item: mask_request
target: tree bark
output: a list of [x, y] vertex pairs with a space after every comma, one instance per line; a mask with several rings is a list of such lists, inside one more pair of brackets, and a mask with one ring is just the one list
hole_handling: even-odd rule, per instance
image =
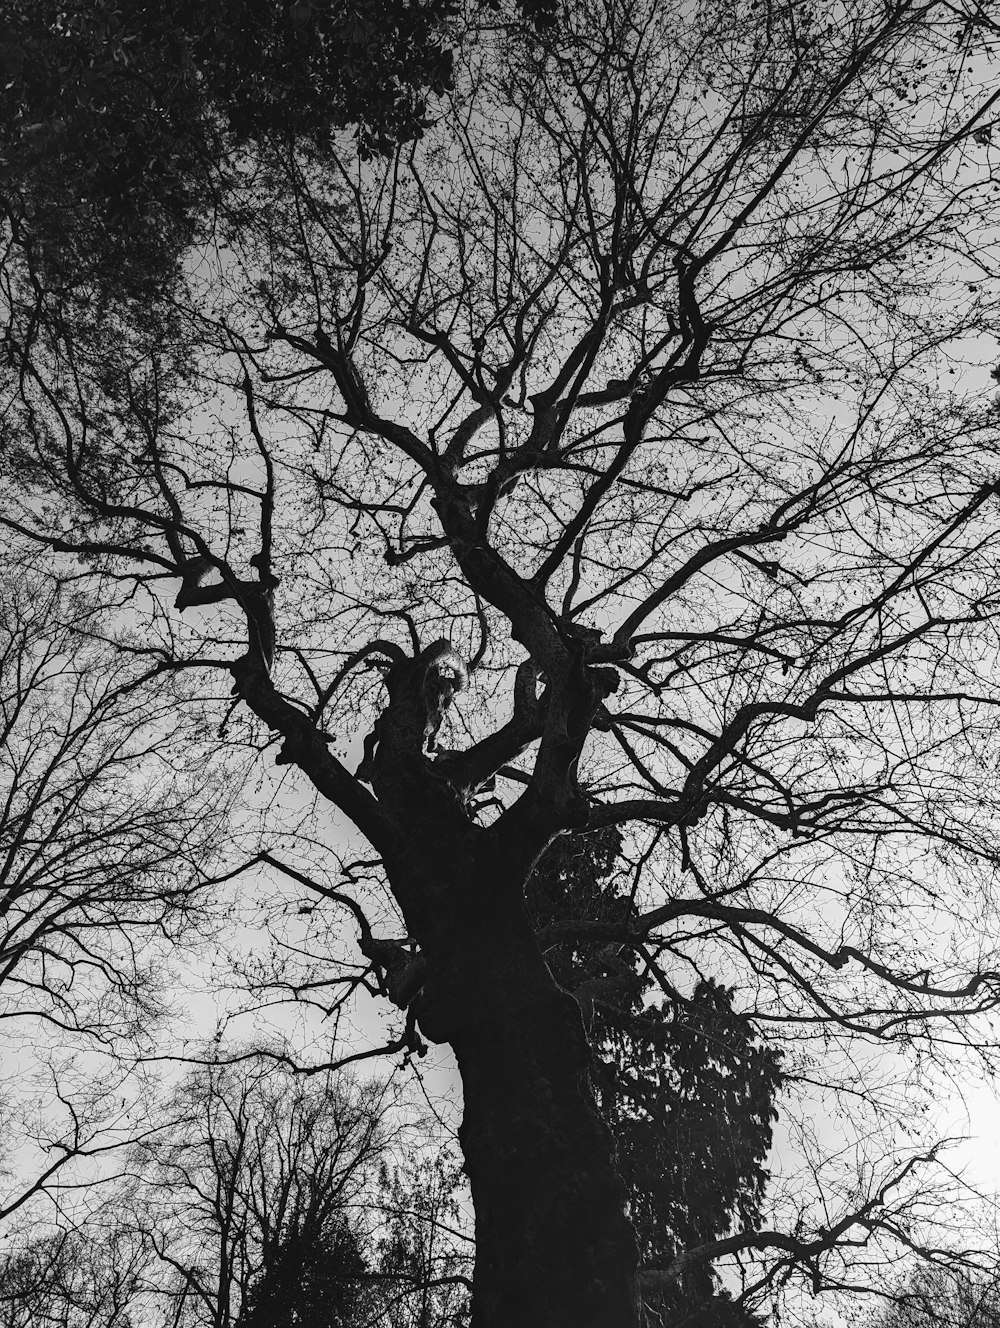
[[611, 1138], [596, 1110], [588, 1080], [586, 1044], [578, 1006], [549, 980], [548, 984], [525, 982], [507, 1017], [478, 1021], [453, 1041], [463, 1083], [465, 1110], [460, 1136], [476, 1214], [476, 1241], [473, 1328], [562, 1328], [635, 1328], [639, 1323], [636, 1241], [624, 1211], [624, 1189], [614, 1167]]
[[442, 888], [450, 898], [432, 911], [438, 925], [422, 944], [431, 973], [417, 1007], [420, 1026], [427, 1037], [452, 1044], [464, 1086], [464, 1116], [460, 1137], [477, 1217], [472, 1328], [637, 1328], [640, 1322], [636, 1237], [625, 1213], [626, 1193], [616, 1169], [611, 1134], [597, 1110], [589, 1078], [590, 1052], [579, 1006], [555, 981], [539, 949], [523, 904], [523, 886], [480, 844], [467, 861], [472, 875]]

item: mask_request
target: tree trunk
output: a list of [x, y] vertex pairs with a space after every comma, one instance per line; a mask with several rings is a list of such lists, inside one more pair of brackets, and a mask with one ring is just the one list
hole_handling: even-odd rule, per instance
[[579, 1010], [572, 998], [549, 982], [549, 992], [539, 992], [490, 1026], [485, 1021], [454, 1042], [465, 1094], [465, 1113], [460, 1135], [476, 1213], [476, 1254], [473, 1328], [588, 1328], [635, 1328], [639, 1324], [636, 1241], [624, 1211], [624, 1188], [614, 1168], [611, 1136], [597, 1114], [587, 1078], [586, 1048]]
[[476, 1214], [473, 1328], [635, 1328], [641, 1320], [637, 1286], [638, 1243], [625, 1213], [625, 1189], [615, 1167], [611, 1134], [597, 1111], [589, 1080], [590, 1053], [579, 1006], [554, 980], [541, 955], [524, 910], [523, 891], [495, 869], [484, 874], [481, 860], [472, 881], [451, 892], [451, 907], [435, 913], [450, 917], [446, 935], [427, 948], [439, 956], [418, 1008], [421, 1026], [429, 1037], [452, 1043], [464, 1089], [464, 1117], [460, 1136]]
[[[373, 786], [382, 805], [391, 808], [402, 830], [384, 858], [390, 883], [428, 969], [415, 1011], [424, 1036], [453, 1046], [463, 1083], [464, 1115], [460, 1136], [477, 1219], [472, 1328], [637, 1328], [639, 1324], [636, 1238], [625, 1213], [625, 1190], [614, 1164], [612, 1137], [596, 1108], [589, 1080], [590, 1052], [578, 1003], [557, 985], [541, 954], [524, 903], [525, 878], [567, 811], [560, 801], [535, 800], [530, 814], [487, 829], [473, 824], [461, 796], [425, 755], [429, 690], [436, 696], [440, 681], [423, 651], [416, 661], [396, 666], [386, 681], [392, 701], [380, 721], [372, 768]], [[589, 674], [569, 694], [574, 715], [591, 713], [596, 693]]]

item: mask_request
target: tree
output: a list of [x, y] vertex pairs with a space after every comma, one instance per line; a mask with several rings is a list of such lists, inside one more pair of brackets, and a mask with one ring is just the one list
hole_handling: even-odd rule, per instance
[[120, 1149], [133, 1136], [135, 1087], [129, 1080], [129, 1059], [148, 1047], [163, 1013], [162, 989], [172, 944], [205, 924], [203, 875], [223, 841], [229, 799], [218, 764], [200, 742], [196, 717], [178, 710], [175, 682], [151, 691], [144, 663], [131, 668], [86, 634], [95, 603], [79, 588], [40, 565], [29, 571], [11, 559], [0, 572], [0, 1003], [4, 1060], [13, 1068], [5, 1083], [5, 1169], [0, 1218], [11, 1216], [46, 1191], [57, 1190], [82, 1159]]
[[130, 1312], [141, 1293], [145, 1269], [141, 1248], [130, 1244], [119, 1232], [106, 1233], [102, 1241], [63, 1231], [50, 1236], [37, 1237], [0, 1258], [0, 1325], [4, 1328], [111, 1328], [135, 1328]]
[[135, 1167], [142, 1180], [131, 1204], [136, 1227], [158, 1265], [147, 1281], [160, 1292], [164, 1323], [247, 1328], [337, 1328], [362, 1322], [372, 1313], [371, 1268], [362, 1248], [366, 1211], [375, 1205], [379, 1166], [392, 1142], [387, 1114], [392, 1101], [385, 1083], [358, 1084], [328, 1074], [297, 1081], [285, 1066], [267, 1059], [253, 1058], [195, 1068], [178, 1090], [169, 1122], [136, 1154]]
[[[351, 125], [364, 157], [419, 137], [430, 121], [433, 101], [452, 84], [453, 45], [461, 36], [455, 0], [294, 0], [223, 0], [209, 8], [189, 0], [171, 0], [166, 4], [43, 0], [29, 7], [6, 0], [0, 6], [1, 69], [0, 145], [6, 168], [0, 203], [8, 223], [54, 283], [84, 306], [115, 288], [145, 310], [172, 291], [186, 249], [213, 227], [215, 208], [243, 167], [247, 145], [271, 139], [294, 141], [322, 153], [332, 131]], [[552, 0], [523, 0], [521, 11], [542, 29], [552, 20]]]
[[462, 1323], [459, 1300], [467, 1285], [464, 1257], [455, 1253], [460, 1221], [447, 1192], [455, 1183], [427, 1153], [434, 1140], [419, 1129], [405, 1128], [405, 1153], [394, 1120], [395, 1096], [384, 1083], [355, 1083], [342, 1074], [301, 1079], [280, 1062], [273, 1046], [270, 1057], [245, 1055], [224, 1065], [214, 1060], [194, 1068], [157, 1113], [144, 1141], [133, 1148], [126, 1174], [101, 1190], [101, 1200], [72, 1228], [64, 1216], [41, 1235], [39, 1223], [25, 1225], [15, 1236], [0, 1266], [0, 1326], [30, 1328], [45, 1322], [67, 1328], [353, 1328], [363, 1324], [425, 1328]]
[[383, 1169], [380, 1203], [382, 1224], [377, 1243], [379, 1273], [385, 1280], [384, 1316], [387, 1328], [463, 1328], [468, 1324], [471, 1253], [467, 1216], [463, 1213], [465, 1190], [459, 1169], [449, 1149], [441, 1148], [412, 1162]]
[[888, 1307], [873, 1317], [873, 1322], [880, 1328], [994, 1328], [1000, 1317], [996, 1274], [980, 1268], [967, 1267], [958, 1262], [952, 1265], [927, 1266], [910, 1275], [905, 1284], [894, 1289]]
[[[618, 1169], [625, 1182], [631, 1216], [644, 1263], [667, 1264], [675, 1253], [725, 1236], [733, 1225], [752, 1230], [759, 1223], [776, 1097], [781, 1085], [780, 1055], [759, 1041], [752, 1021], [732, 1009], [732, 993], [710, 981], [699, 981], [689, 998], [670, 985], [629, 947], [600, 940], [548, 946], [545, 957], [557, 981], [581, 1004], [594, 1053], [591, 1072], [600, 1113], [612, 1128]], [[598, 833], [557, 840], [542, 856], [527, 886], [526, 901], [540, 935], [584, 924], [629, 928], [642, 921], [629, 887], [614, 870], [621, 852], [621, 833], [612, 826]], [[708, 1264], [693, 1267], [675, 1292], [661, 1293], [656, 1308], [662, 1322], [748, 1324], [757, 1322], [733, 1310], [727, 1297], [719, 1295]]]
[[[322, 156], [272, 138], [247, 147], [248, 170], [220, 202], [219, 242], [193, 253], [169, 323], [136, 330], [123, 313], [86, 327], [15, 226], [6, 259], [5, 525], [25, 538], [83, 555], [100, 585], [129, 584], [143, 649], [159, 669], [233, 683], [231, 734], [269, 749], [368, 843], [344, 879], [325, 875], [319, 829], [301, 859], [269, 862], [353, 920], [368, 981], [407, 1013], [390, 1051], [448, 1042], [462, 1074], [465, 1115], [460, 1137], [477, 1217], [473, 1325], [637, 1324], [639, 1251], [608, 1127], [596, 1109], [581, 1005], [554, 978], [542, 947], [596, 939], [635, 950], [664, 989], [691, 999], [704, 974], [738, 994], [737, 1011], [785, 1037], [800, 1085], [834, 1092], [847, 1056], [825, 1068], [837, 1042], [891, 1044], [919, 1066], [963, 1040], [990, 1056], [998, 967], [990, 939], [997, 797], [992, 777], [999, 416], [975, 361], [998, 324], [986, 275], [994, 262], [992, 22], [975, 6], [851, 0], [833, 18], [803, 2], [684, 7], [606, 2], [570, 8], [542, 35], [508, 12], [467, 43], [446, 110], [417, 144], [365, 162], [345, 135]], [[837, 1286], [857, 1241], [912, 1249], [936, 1153], [921, 1146], [844, 1175], [841, 1194], [774, 1227], [712, 1238], [643, 1273], [643, 1287], [662, 1288], [726, 1254], [744, 1261], [744, 1300], [773, 1285]], [[552, 840], [622, 826], [638, 917], [550, 924], [540, 942], [525, 905], [525, 882]], [[402, 921], [365, 911], [359, 873], [383, 874]], [[846, 1079], [858, 1117], [870, 1091]]]
[[29, 8], [9, 2], [0, 6], [4, 84], [0, 102], [0, 138], [7, 168], [2, 204], [9, 223], [63, 289], [100, 293], [111, 280], [145, 303], [171, 285], [184, 252], [207, 222], [212, 199], [246, 141], [266, 136], [316, 138], [348, 123], [356, 125], [362, 151], [379, 151], [419, 133], [427, 112], [427, 95], [450, 82], [451, 56], [445, 45], [452, 5], [445, 0], [404, 0], [389, 7], [266, 0], [229, 0], [208, 10], [187, 0], [123, 7], [103, 0], [96, 4], [40, 3]]
[[346, 1225], [336, 1229], [316, 1232], [305, 1227], [290, 1235], [273, 1251], [269, 1262], [249, 1289], [245, 1306], [237, 1321], [241, 1328], [298, 1328], [346, 1328], [362, 1319], [368, 1269], [357, 1237]]

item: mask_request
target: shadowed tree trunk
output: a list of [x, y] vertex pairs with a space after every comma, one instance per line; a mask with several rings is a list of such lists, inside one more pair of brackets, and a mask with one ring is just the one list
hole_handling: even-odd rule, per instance
[[[462, 1076], [465, 1120], [459, 1132], [476, 1213], [475, 1328], [572, 1322], [625, 1328], [639, 1323], [636, 1238], [624, 1212], [624, 1188], [615, 1167], [610, 1132], [598, 1113], [589, 1078], [590, 1051], [578, 1003], [557, 984], [541, 954], [525, 906], [524, 883], [547, 840], [541, 825], [477, 827], [462, 802], [475, 768], [468, 761], [458, 786], [441, 778], [423, 748], [437, 691], [434, 663], [418, 659], [396, 662], [386, 681], [391, 702], [378, 722], [371, 781], [381, 804], [395, 808], [402, 845], [385, 856], [388, 878], [425, 962], [415, 1013], [420, 1032], [431, 1041], [451, 1043]], [[525, 713], [517, 721], [528, 726], [532, 699], [526, 671], [522, 681]], [[584, 705], [595, 705], [593, 689], [581, 675]]]

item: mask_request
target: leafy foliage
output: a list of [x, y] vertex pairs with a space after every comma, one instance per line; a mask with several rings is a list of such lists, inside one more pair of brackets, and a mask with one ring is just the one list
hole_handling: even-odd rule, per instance
[[320, 1228], [304, 1227], [287, 1234], [266, 1254], [263, 1268], [249, 1289], [246, 1301], [236, 1322], [238, 1328], [348, 1328], [359, 1321], [358, 1311], [366, 1291], [365, 1275], [368, 1271], [357, 1233], [344, 1222]]
[[[604, 941], [554, 944], [546, 958], [563, 986], [576, 994], [588, 1015], [594, 1059], [592, 1070], [599, 1106], [614, 1135], [618, 1166], [630, 1195], [630, 1210], [645, 1261], [666, 1264], [680, 1249], [695, 1248], [736, 1228], [751, 1229], [758, 1220], [768, 1174], [763, 1164], [770, 1146], [776, 1096], [783, 1081], [780, 1052], [761, 1041], [751, 1020], [733, 1009], [732, 993], [713, 980], [698, 980], [689, 996], [672, 987], [670, 999], [653, 999], [665, 982], [647, 955]], [[626, 930], [640, 912], [614, 871], [622, 835], [614, 826], [596, 833], [557, 841], [541, 860], [527, 889], [538, 926], [617, 922]], [[720, 1300], [711, 1305], [714, 1283], [706, 1265], [686, 1277], [684, 1296], [688, 1313], [746, 1315]]]
[[188, 0], [120, 5], [113, 0], [69, 5], [47, 0], [28, 6], [6, 0], [0, 5], [0, 144], [7, 166], [2, 202], [10, 220], [34, 243], [54, 284], [115, 284], [120, 295], [124, 274], [130, 277], [134, 299], [142, 299], [175, 274], [177, 262], [237, 165], [241, 147], [253, 138], [320, 142], [337, 128], [355, 124], [362, 153], [380, 152], [423, 131], [430, 95], [440, 95], [450, 85], [452, 57], [445, 43], [454, 0], [396, 0], [388, 6], [364, 0], [337, 4], [324, 0], [227, 0], [208, 6]]
[[[52, 287], [90, 288], [147, 301], [170, 286], [185, 251], [212, 221], [215, 206], [247, 164], [246, 147], [267, 141], [323, 151], [334, 132], [353, 125], [362, 160], [420, 136], [430, 121], [432, 102], [451, 88], [459, 11], [456, 0], [224, 0], [208, 5], [192, 0], [119, 4], [114, 0], [41, 0], [31, 6], [0, 0], [0, 149], [6, 169], [0, 204], [21, 241], [32, 245]], [[553, 19], [551, 3], [526, 0], [520, 11], [541, 28]]]

